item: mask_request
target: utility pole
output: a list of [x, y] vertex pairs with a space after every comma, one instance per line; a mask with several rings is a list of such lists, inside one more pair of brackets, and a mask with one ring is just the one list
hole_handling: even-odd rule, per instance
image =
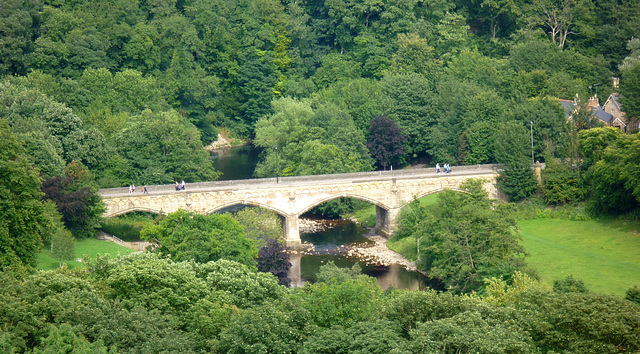
[[279, 160], [278, 151], [278, 147], [276, 144], [275, 148], [276, 158], [276, 183], [279, 183]]
[[532, 168], [535, 164], [534, 153], [534, 149], [533, 132], [533, 121], [530, 121], [531, 125], [531, 142], [532, 160]]

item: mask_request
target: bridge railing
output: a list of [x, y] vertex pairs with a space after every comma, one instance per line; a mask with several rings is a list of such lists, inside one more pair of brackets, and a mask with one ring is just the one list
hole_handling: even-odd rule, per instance
[[[186, 190], [195, 189], [228, 189], [237, 186], [243, 186], [250, 185], [254, 187], [262, 185], [270, 185], [278, 183], [282, 184], [305, 183], [344, 180], [362, 181], [374, 179], [403, 178], [410, 178], [414, 176], [431, 175], [437, 175], [434, 167], [425, 168], [407, 169], [388, 171], [377, 171], [335, 174], [282, 177], [277, 180], [276, 177], [234, 180], [187, 183]], [[452, 175], [463, 175], [476, 174], [480, 172], [484, 172], [497, 171], [501, 165], [493, 164], [484, 164], [486, 165], [456, 166], [451, 167]], [[167, 184], [165, 185], [150, 185], [146, 187], [149, 192], [164, 192], [175, 191], [175, 184]], [[128, 193], [128, 186], [125, 187], [100, 189], [100, 194], [104, 195], [109, 194], [117, 194]], [[137, 194], [140, 193], [138, 188]]]

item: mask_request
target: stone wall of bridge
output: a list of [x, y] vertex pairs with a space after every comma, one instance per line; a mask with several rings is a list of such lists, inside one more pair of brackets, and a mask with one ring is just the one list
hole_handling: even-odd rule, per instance
[[484, 187], [492, 198], [498, 198], [496, 183], [497, 172], [494, 165], [483, 165], [465, 169], [460, 169], [450, 174], [436, 174], [429, 169], [404, 170], [318, 176], [309, 176], [281, 178], [279, 182], [274, 179], [262, 179], [200, 183], [187, 185], [187, 190], [177, 192], [173, 186], [148, 186], [149, 194], [136, 193], [130, 194], [125, 188], [100, 190], [107, 210], [105, 216], [110, 217], [133, 211], [144, 211], [163, 214], [168, 214], [183, 209], [199, 213], [208, 214], [233, 205], [242, 204], [262, 207], [272, 210], [284, 218], [284, 238], [289, 246], [295, 247], [301, 245], [298, 227], [298, 217], [313, 207], [334, 199], [344, 197], [360, 199], [376, 205], [377, 215], [377, 228], [382, 234], [389, 235], [394, 231], [400, 209], [415, 198], [418, 198], [447, 189], [457, 190], [464, 181], [471, 178], [482, 179]]

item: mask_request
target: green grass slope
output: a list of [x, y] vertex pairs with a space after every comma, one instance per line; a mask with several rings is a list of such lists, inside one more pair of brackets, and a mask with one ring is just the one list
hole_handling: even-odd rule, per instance
[[569, 275], [582, 279], [591, 291], [619, 296], [623, 297], [627, 289], [635, 285], [640, 285], [640, 235], [637, 224], [617, 221], [574, 221], [555, 219], [532, 219], [518, 222], [523, 239], [523, 245], [530, 256], [526, 261], [530, 266], [538, 271], [542, 280], [550, 284]]
[[[86, 239], [76, 241], [75, 246], [75, 256], [73, 261], [65, 261], [69, 268], [75, 268], [83, 265], [81, 262], [77, 262], [76, 259], [81, 258], [85, 258], [84, 254], [90, 258], [94, 258], [99, 254], [109, 254], [113, 256], [128, 254], [135, 251], [112, 242], [94, 239]], [[37, 268], [43, 270], [50, 270], [59, 268], [58, 260], [54, 259], [51, 255], [50, 248], [45, 246], [45, 248], [40, 253], [37, 258]]]

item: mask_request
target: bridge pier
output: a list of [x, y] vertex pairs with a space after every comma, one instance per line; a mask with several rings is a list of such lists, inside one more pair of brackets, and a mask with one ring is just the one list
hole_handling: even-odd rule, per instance
[[399, 215], [401, 208], [394, 208], [386, 209], [376, 205], [376, 231], [387, 238], [391, 237], [396, 229]]
[[302, 246], [299, 230], [298, 215], [296, 214], [285, 215], [284, 218], [283, 227], [285, 243], [286, 246], [295, 249], [300, 249]]

